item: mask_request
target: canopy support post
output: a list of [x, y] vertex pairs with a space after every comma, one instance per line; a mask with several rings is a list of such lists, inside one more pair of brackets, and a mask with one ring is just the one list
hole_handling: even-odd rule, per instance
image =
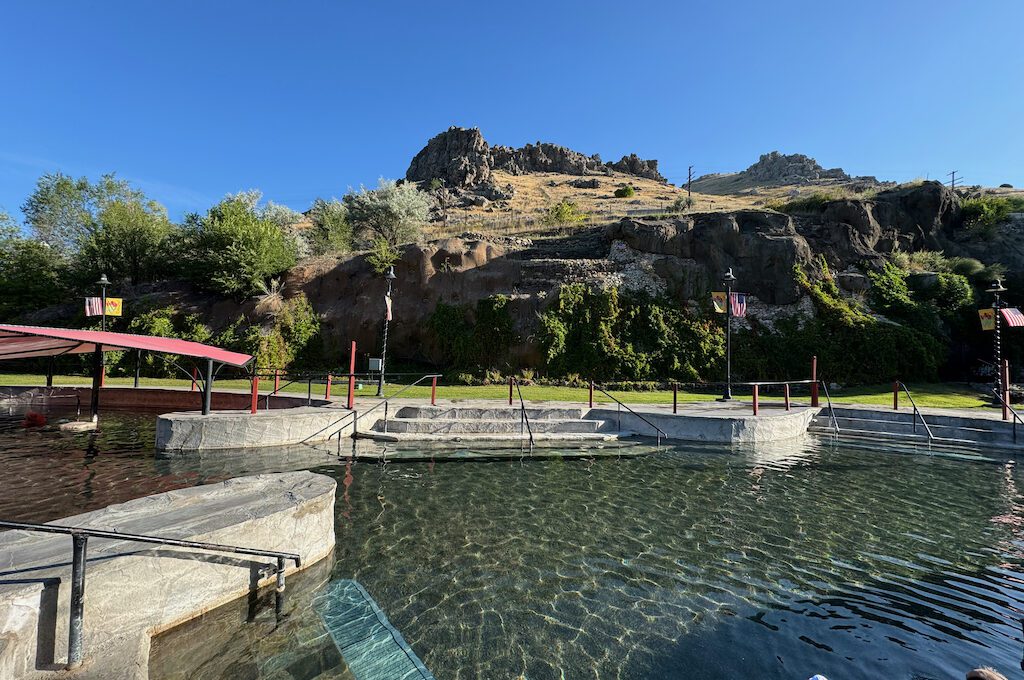
[[53, 384], [53, 379], [54, 359], [52, 355], [48, 361], [46, 380], [46, 388], [52, 388]]
[[202, 415], [207, 415], [211, 412], [212, 392], [212, 386], [214, 378], [214, 360], [207, 358], [206, 374], [204, 384]]
[[102, 375], [104, 367], [103, 356], [103, 349], [102, 345], [96, 345], [94, 352], [94, 367], [91, 394], [91, 418], [94, 423], [98, 421], [98, 414], [100, 398], [100, 391], [102, 383]]

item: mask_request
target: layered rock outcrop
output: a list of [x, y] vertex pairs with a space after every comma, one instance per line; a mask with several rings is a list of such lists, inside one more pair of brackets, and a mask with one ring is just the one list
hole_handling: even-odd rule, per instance
[[439, 179], [452, 188], [472, 188], [490, 182], [492, 170], [501, 170], [514, 175], [547, 172], [575, 175], [604, 174], [615, 171], [658, 181], [665, 181], [658, 171], [658, 161], [641, 159], [634, 153], [614, 163], [604, 163], [598, 154], [588, 156], [556, 144], [539, 142], [518, 148], [499, 146], [490, 147], [477, 128], [467, 129], [454, 126], [430, 139], [426, 146], [414, 157], [406, 174], [408, 181], [425, 181]]

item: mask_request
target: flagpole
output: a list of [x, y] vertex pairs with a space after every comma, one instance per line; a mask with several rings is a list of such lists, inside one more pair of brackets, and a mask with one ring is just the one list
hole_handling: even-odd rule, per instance
[[732, 401], [731, 349], [731, 322], [733, 314], [732, 307], [732, 286], [736, 279], [730, 267], [723, 277], [723, 280], [726, 285], [726, 311], [727, 317], [726, 340], [726, 384], [724, 393], [722, 397], [719, 401]]
[[384, 323], [383, 335], [382, 352], [380, 368], [380, 372], [376, 397], [383, 397], [385, 365], [387, 346], [389, 322], [391, 317], [390, 308], [390, 302], [392, 287], [392, 282], [396, 279], [393, 266], [389, 268], [385, 277], [387, 281], [387, 292], [385, 298], [385, 307], [386, 311]]

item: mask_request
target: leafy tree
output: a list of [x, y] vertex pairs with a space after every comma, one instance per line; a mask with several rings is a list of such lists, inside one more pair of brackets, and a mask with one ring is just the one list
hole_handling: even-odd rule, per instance
[[635, 188], [631, 185], [626, 185], [626, 186], [617, 188], [614, 192], [614, 196], [617, 198], [629, 198], [635, 196], [636, 192]]
[[10, 214], [0, 208], [0, 247], [4, 243], [17, 238], [21, 237], [21, 228]]
[[98, 224], [100, 213], [113, 201], [137, 202], [144, 203], [146, 199], [143, 193], [124, 180], [117, 179], [113, 174], [104, 175], [94, 184], [84, 177], [76, 179], [58, 172], [40, 176], [35, 190], [22, 207], [28, 224], [36, 238], [52, 247], [68, 252], [77, 250]]
[[310, 215], [313, 225], [310, 231], [309, 239], [312, 255], [319, 255], [348, 252], [352, 247], [352, 228], [348, 221], [348, 215], [347, 210], [342, 202], [335, 199], [327, 201], [318, 197], [314, 202], [310, 211]]
[[67, 300], [68, 291], [66, 283], [66, 261], [59, 251], [40, 241], [15, 237], [6, 237], [0, 244], [0, 318], [7, 320], [26, 312], [41, 308]]
[[260, 216], [255, 209], [255, 204], [245, 196], [229, 196], [208, 211], [206, 216], [190, 215], [187, 219], [182, 246], [192, 253], [191, 266], [185, 271], [200, 286], [228, 295], [248, 296], [257, 294], [267, 279], [280, 274], [295, 264], [297, 255], [295, 243], [276, 223]]
[[420, 192], [412, 182], [399, 184], [392, 180], [381, 179], [377, 189], [367, 190], [364, 186], [358, 193], [352, 192], [343, 197], [343, 202], [348, 211], [349, 221], [358, 232], [371, 240], [384, 239], [392, 248], [418, 238], [420, 226], [427, 221], [431, 207], [431, 200], [428, 195]]
[[115, 199], [104, 206], [98, 217], [98, 224], [84, 235], [75, 256], [76, 268], [81, 279], [90, 283], [103, 272], [114, 282], [126, 280], [133, 284], [157, 279], [169, 271], [169, 263], [172, 258], [167, 248], [174, 229], [163, 206], [153, 201]]

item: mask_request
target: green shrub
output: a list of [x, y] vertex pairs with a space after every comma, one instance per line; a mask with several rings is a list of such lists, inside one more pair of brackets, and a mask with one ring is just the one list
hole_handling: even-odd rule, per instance
[[963, 226], [977, 236], [983, 238], [992, 238], [995, 234], [996, 227], [1005, 221], [1011, 212], [1024, 212], [1024, 197], [1016, 196], [1005, 196], [983, 195], [975, 198], [965, 199], [961, 204], [961, 218]]
[[564, 199], [547, 210], [544, 220], [544, 223], [549, 226], [569, 225], [581, 223], [587, 219], [589, 215], [580, 211], [574, 202]]
[[68, 295], [67, 274], [67, 263], [61, 251], [37, 240], [17, 238], [0, 241], [0, 320], [11, 320], [26, 312], [32, 311], [67, 300]]
[[209, 210], [206, 216], [190, 215], [178, 251], [192, 253], [183, 263], [185, 273], [199, 286], [224, 294], [245, 297], [257, 294], [267, 279], [280, 274], [295, 264], [297, 255], [294, 241], [273, 221], [259, 217], [251, 203], [242, 196], [231, 196]]
[[636, 192], [635, 188], [631, 185], [626, 185], [626, 186], [617, 188], [614, 192], [614, 196], [617, 198], [630, 198], [635, 196]]
[[677, 213], [685, 212], [694, 206], [694, 200], [689, 196], [679, 196], [672, 203], [671, 211]]
[[419, 191], [414, 183], [399, 183], [381, 178], [378, 188], [369, 191], [364, 187], [358, 192], [351, 192], [343, 197], [343, 203], [348, 212], [348, 220], [363, 237], [372, 240], [383, 239], [393, 247], [414, 240], [418, 237], [420, 226], [428, 220], [432, 202], [428, 194]]
[[428, 326], [442, 352], [442, 359], [446, 367], [457, 368], [468, 368], [482, 370], [508, 368], [512, 345], [518, 342], [509, 307], [510, 299], [503, 295], [495, 295], [478, 301], [474, 308], [438, 303], [428, 320]]
[[372, 241], [370, 250], [366, 256], [367, 262], [376, 273], [382, 274], [388, 270], [399, 258], [399, 251], [385, 238], [378, 237]]
[[310, 214], [313, 224], [307, 237], [312, 255], [319, 255], [349, 252], [352, 248], [352, 227], [348, 222], [347, 210], [340, 201], [333, 199], [328, 202], [318, 197], [311, 207]]

